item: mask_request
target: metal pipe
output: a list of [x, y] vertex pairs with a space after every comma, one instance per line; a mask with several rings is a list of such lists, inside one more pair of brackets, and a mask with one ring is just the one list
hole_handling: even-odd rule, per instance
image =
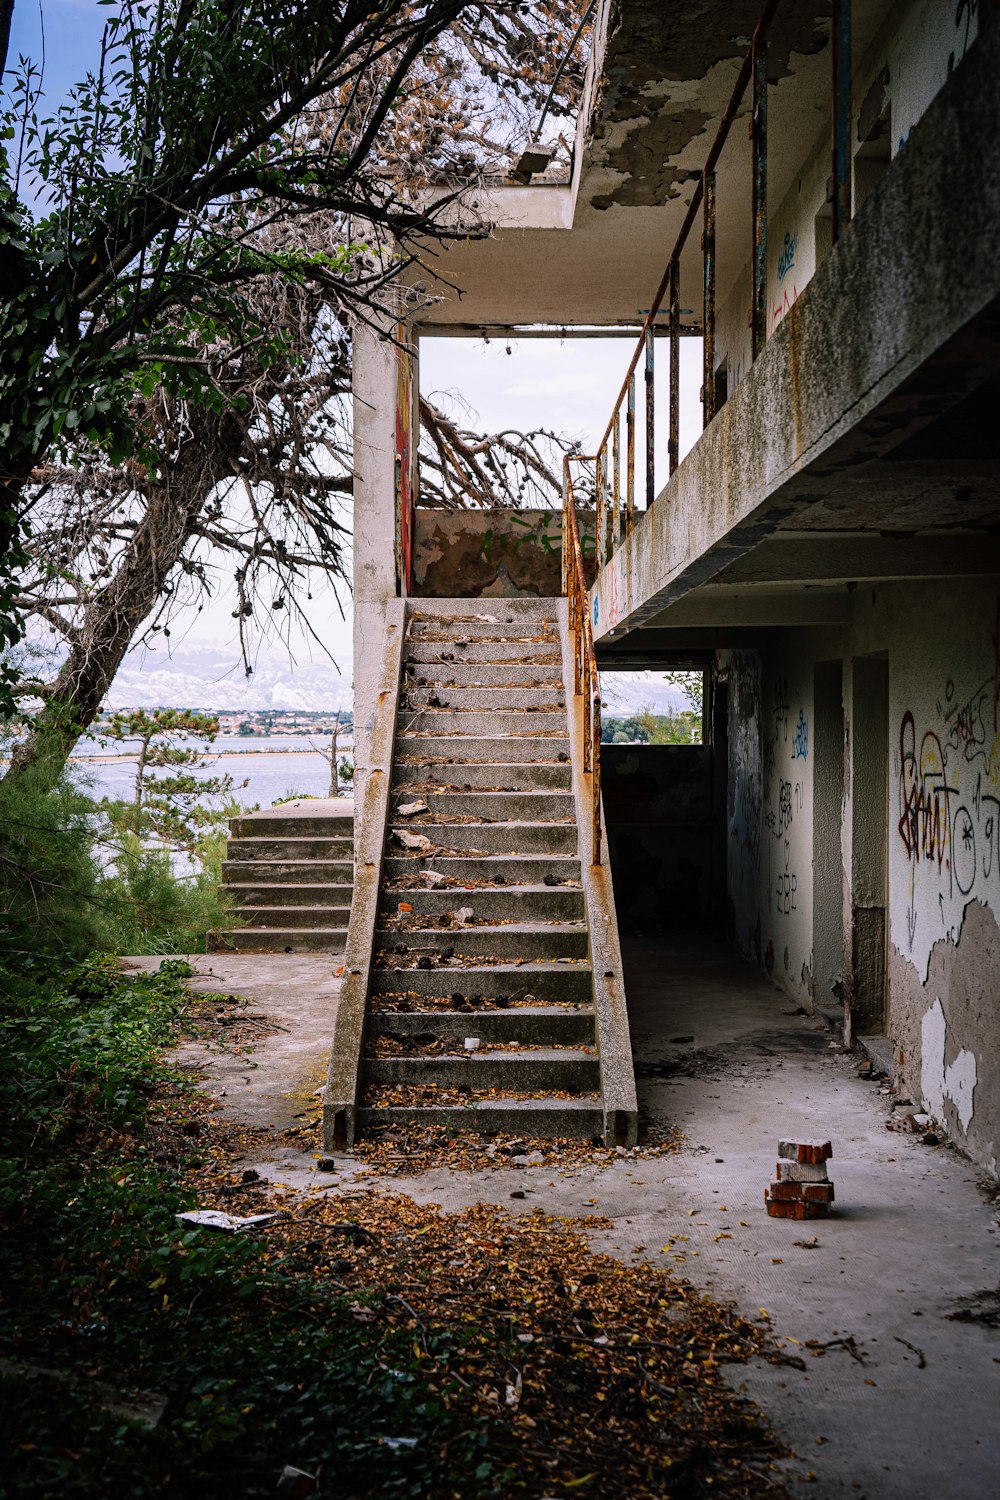
[[596, 515], [595, 556], [596, 571], [598, 576], [603, 567], [605, 547], [605, 520], [606, 500], [603, 464], [603, 449], [597, 453], [595, 461]]
[[833, 179], [833, 240], [835, 244], [850, 220], [852, 210], [851, 191], [851, 157], [850, 153], [852, 102], [852, 0], [833, 0], [832, 31], [833, 147], [832, 173]]
[[680, 271], [679, 262], [676, 258], [671, 262], [669, 282], [670, 373], [669, 400], [668, 457], [669, 475], [673, 474], [679, 463], [680, 390], [680, 294], [679, 289]]
[[646, 510], [651, 509], [655, 496], [655, 401], [654, 378], [654, 338], [651, 326], [645, 332], [645, 386], [646, 408], [646, 437], [645, 454], [646, 476]]
[[590, 0], [565, 53], [558, 66], [534, 131], [529, 139], [534, 143], [538, 141], [540, 133], [562, 75], [595, 8], [597, 0]]
[[753, 288], [751, 319], [752, 331], [752, 359], [756, 359], [763, 349], [766, 339], [767, 299], [767, 41], [755, 33], [752, 49], [752, 104], [751, 127], [752, 148]]
[[615, 423], [613, 432], [612, 455], [613, 505], [613, 521], [611, 532], [614, 546], [619, 545], [623, 535], [624, 527], [621, 506], [620, 470], [621, 466], [621, 414], [619, 410]]
[[626, 535], [630, 534], [634, 524], [635, 508], [635, 377], [633, 372], [628, 381], [626, 416]]
[[715, 383], [716, 253], [716, 176], [713, 170], [705, 174], [703, 181], [704, 195], [703, 271], [703, 426], [707, 427], [714, 417], [716, 406]]

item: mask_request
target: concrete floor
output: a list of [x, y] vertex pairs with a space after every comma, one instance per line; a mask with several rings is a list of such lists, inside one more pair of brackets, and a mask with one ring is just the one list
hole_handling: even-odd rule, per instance
[[[285, 1129], [311, 1103], [321, 1112], [321, 1100], [315, 1096], [325, 1083], [335, 1013], [341, 980], [334, 975], [341, 958], [327, 954], [269, 954], [237, 953], [182, 955], [196, 971], [188, 986], [195, 992], [233, 994], [251, 1001], [250, 1013], [265, 1015], [283, 1029], [264, 1039], [251, 1057], [202, 1041], [186, 1041], [173, 1055], [180, 1064], [199, 1068], [206, 1092], [220, 1099], [236, 1122], [258, 1128]], [[162, 961], [159, 957], [133, 957], [123, 960], [126, 966], [154, 972]]]
[[[614, 1227], [591, 1236], [594, 1249], [672, 1269], [754, 1317], [763, 1309], [788, 1355], [804, 1359], [805, 1369], [765, 1364], [733, 1368], [732, 1379], [756, 1401], [799, 1456], [787, 1466], [793, 1487], [809, 1478], [814, 1496], [891, 1500], [983, 1500], [1000, 1492], [1000, 1330], [947, 1319], [961, 1298], [996, 1289], [1000, 1278], [999, 1198], [977, 1186], [977, 1172], [956, 1151], [886, 1130], [890, 1099], [857, 1075], [853, 1060], [832, 1049], [830, 1033], [801, 1015], [779, 991], [707, 941], [677, 947], [647, 938], [623, 943], [641, 1110], [651, 1121], [684, 1129], [684, 1145], [676, 1156], [630, 1159], [563, 1178], [544, 1168], [513, 1169], [477, 1176], [442, 1169], [415, 1179], [381, 1179], [373, 1188], [452, 1207], [487, 1199], [521, 1213], [539, 1205], [554, 1213], [607, 1215]], [[279, 1125], [291, 1122], [323, 1077], [337, 987], [327, 958], [212, 956], [196, 959], [202, 987], [240, 989], [290, 1030], [260, 1044], [255, 1072], [210, 1060], [207, 1086], [215, 1093], [232, 1077], [224, 1102], [239, 1117]], [[797, 1135], [832, 1138], [836, 1217], [809, 1224], [767, 1218], [762, 1192], [774, 1169], [778, 1138]], [[285, 1153], [260, 1164], [272, 1179], [305, 1188], [317, 1184], [313, 1159]], [[836, 1341], [819, 1356], [804, 1346], [810, 1340]], [[352, 1186], [351, 1162], [341, 1158], [340, 1182]], [[816, 1249], [795, 1245], [816, 1235]], [[511, 1203], [514, 1186], [528, 1195]]]

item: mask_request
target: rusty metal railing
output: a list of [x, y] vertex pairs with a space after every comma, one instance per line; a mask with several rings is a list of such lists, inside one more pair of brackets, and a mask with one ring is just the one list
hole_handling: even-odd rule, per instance
[[590, 777], [592, 826], [591, 835], [591, 863], [598, 866], [601, 861], [601, 779], [600, 773], [601, 711], [600, 690], [589, 605], [570, 464], [581, 459], [565, 457], [563, 468], [562, 574], [563, 592], [568, 602], [569, 624], [573, 652], [574, 694], [583, 699], [584, 773]]
[[[655, 498], [655, 322], [666, 300], [669, 342], [668, 461], [671, 476], [679, 464], [680, 405], [680, 259], [701, 209], [703, 217], [702, 247], [703, 357], [703, 426], [707, 427], [717, 411], [715, 356], [716, 302], [716, 167], [749, 85], [751, 92], [752, 183], [751, 188], [752, 250], [751, 356], [754, 361], [763, 350], [767, 333], [767, 144], [768, 31], [777, 9], [777, 0], [768, 0], [761, 14], [663, 274], [648, 311], [610, 419], [593, 456], [597, 520], [595, 551], [598, 574], [634, 527], [636, 508], [636, 378], [640, 361], [644, 367], [645, 399], [645, 508], [651, 508]], [[851, 0], [833, 0], [831, 41], [833, 68], [832, 110], [833, 124], [832, 171], [828, 193], [833, 209], [835, 241], [850, 219]], [[622, 475], [622, 427], [625, 453]]]

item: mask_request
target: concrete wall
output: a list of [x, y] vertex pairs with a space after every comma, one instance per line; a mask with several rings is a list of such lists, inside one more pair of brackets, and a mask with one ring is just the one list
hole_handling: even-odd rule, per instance
[[[1000, 1137], [1000, 578], [888, 583], [854, 592], [853, 622], [847, 630], [762, 631], [758, 650], [725, 654], [729, 711], [728, 888], [733, 931], [740, 948], [801, 1004], [824, 1003], [842, 986], [850, 1029], [888, 1034], [898, 1080], [975, 1160], [996, 1173]], [[839, 924], [843, 939], [841, 974], [836, 976], [829, 943]], [[831, 681], [842, 683], [840, 710], [831, 697]]]
[[[417, 596], [447, 598], [536, 596], [551, 597], [560, 595], [562, 557], [561, 512], [550, 510], [446, 510], [418, 508], [416, 514], [413, 591]], [[581, 545], [586, 566], [594, 556], [594, 512], [578, 512]], [[588, 586], [593, 578], [592, 566], [586, 568]]]
[[[886, 162], [903, 147], [911, 131], [978, 34], [977, 6], [946, 0], [917, 0], [891, 8], [889, 19], [864, 58], [855, 61], [852, 122], [853, 204], [860, 206], [879, 177], [883, 153]], [[768, 205], [767, 337], [779, 327], [832, 246], [832, 212], [827, 202], [827, 183], [831, 168], [830, 120], [824, 118], [819, 134], [802, 140], [802, 156], [793, 186], [780, 203]], [[750, 366], [751, 348], [748, 314], [751, 300], [750, 241], [747, 261], [729, 287], [721, 288], [717, 320], [717, 364], [726, 368], [729, 395], [736, 389]], [[886, 117], [879, 144], [860, 139], [860, 129], [872, 130], [868, 121], [882, 103]]]
[[900, 1070], [908, 1085], [977, 1159], [996, 1168], [1000, 1144], [1000, 750], [1000, 587], [963, 581], [960, 586], [905, 590], [893, 601], [891, 632], [900, 647], [890, 664], [889, 961], [889, 1026]]
[[791, 638], [758, 652], [733, 653], [728, 662], [730, 746], [727, 859], [732, 931], [741, 949], [798, 1000], [809, 1001], [812, 993], [813, 740], [813, 662], [804, 660]]
[[396, 445], [396, 345], [387, 337], [379, 337], [367, 324], [359, 322], [352, 333], [354, 498], [353, 561], [354, 623], [353, 627], [355, 806], [360, 810], [370, 761], [370, 748], [375, 702], [384, 651], [385, 602], [396, 596], [395, 475]]
[[724, 905], [724, 871], [717, 869], [713, 848], [715, 786], [712, 748], [708, 745], [689, 746], [603, 745], [601, 753], [602, 795], [614, 883], [616, 908], [622, 930], [691, 929], [713, 922]]

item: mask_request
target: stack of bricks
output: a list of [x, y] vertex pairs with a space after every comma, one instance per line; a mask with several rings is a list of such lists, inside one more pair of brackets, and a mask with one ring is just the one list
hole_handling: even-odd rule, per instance
[[828, 1177], [827, 1162], [832, 1156], [831, 1142], [799, 1141], [781, 1141], [775, 1179], [766, 1187], [764, 1195], [769, 1216], [802, 1220], [828, 1217], [834, 1197], [834, 1187]]

